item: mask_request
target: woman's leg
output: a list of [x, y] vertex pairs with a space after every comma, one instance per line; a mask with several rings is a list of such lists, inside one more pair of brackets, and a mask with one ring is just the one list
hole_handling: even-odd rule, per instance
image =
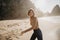
[[30, 40], [35, 40], [36, 38], [36, 34], [34, 32]]
[[37, 30], [37, 35], [36, 35], [38, 40], [43, 40], [42, 35], [42, 34], [41, 30]]

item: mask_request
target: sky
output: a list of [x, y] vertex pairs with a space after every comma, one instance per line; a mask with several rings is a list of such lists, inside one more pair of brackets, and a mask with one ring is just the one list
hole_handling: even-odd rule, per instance
[[60, 0], [31, 0], [32, 2], [33, 4], [34, 2], [34, 6], [35, 5], [37, 9], [39, 9], [45, 13], [46, 12], [51, 12], [55, 5], [58, 4], [60, 7]]

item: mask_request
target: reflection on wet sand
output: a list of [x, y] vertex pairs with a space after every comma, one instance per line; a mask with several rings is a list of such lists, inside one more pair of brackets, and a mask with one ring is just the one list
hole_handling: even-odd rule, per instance
[[[20, 32], [24, 30], [29, 28], [30, 27], [31, 27], [28, 19], [23, 19], [25, 20], [10, 20], [0, 21], [0, 40], [29, 40], [31, 36], [33, 31], [28, 32], [26, 33], [22, 36], [20, 36]], [[60, 40], [60, 21], [58, 23], [58, 19], [59, 21], [60, 19], [60, 17], [56, 16], [58, 17], [50, 17], [38, 18], [39, 26], [43, 34], [43, 40]]]

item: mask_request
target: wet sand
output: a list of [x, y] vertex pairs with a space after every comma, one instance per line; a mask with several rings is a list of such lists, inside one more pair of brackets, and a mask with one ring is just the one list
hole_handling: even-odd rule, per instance
[[[24, 19], [24, 20], [4, 20], [4, 21], [0, 21], [0, 40], [6, 40], [9, 39], [9, 40], [29, 40], [33, 32], [33, 30], [26, 33], [23, 36], [20, 36], [20, 32], [31, 27], [29, 22], [29, 19]], [[41, 30], [43, 35], [43, 40], [60, 40], [60, 21], [58, 22], [58, 20], [60, 20], [60, 19], [59, 19], [60, 17], [59, 18], [57, 17], [57, 19], [56, 19], [56, 17], [44, 17], [44, 18], [38, 18], [38, 22], [39, 22], [39, 27]], [[51, 20], [50, 20], [51, 19]], [[57, 20], [58, 19], [58, 20]]]

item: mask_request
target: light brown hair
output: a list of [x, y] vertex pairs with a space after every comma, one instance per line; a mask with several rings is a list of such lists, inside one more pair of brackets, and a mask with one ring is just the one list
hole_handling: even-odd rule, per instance
[[28, 16], [31, 11], [32, 11], [34, 16], [34, 12], [33, 9], [30, 9], [28, 12]]

